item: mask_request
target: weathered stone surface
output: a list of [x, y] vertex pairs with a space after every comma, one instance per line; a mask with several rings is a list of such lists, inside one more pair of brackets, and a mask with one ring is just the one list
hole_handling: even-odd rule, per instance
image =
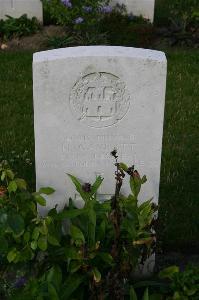
[[35, 17], [41, 22], [43, 22], [43, 8], [41, 0], [0, 0], [0, 19], [6, 19], [6, 15], [8, 15], [17, 18], [25, 14], [30, 18]]
[[[34, 107], [35, 142], [37, 188], [44, 186], [51, 186], [56, 189], [56, 193], [48, 199], [48, 209], [58, 203], [60, 208], [63, 207], [69, 197], [75, 198], [79, 202], [79, 197], [66, 174], [70, 173], [78, 177], [84, 182], [94, 182], [96, 175], [104, 176], [104, 182], [99, 192], [101, 199], [111, 196], [114, 192], [114, 161], [110, 154], [114, 147], [118, 148], [119, 160], [131, 165], [135, 164], [141, 175], [146, 174], [148, 181], [144, 186], [140, 196], [140, 202], [154, 196], [154, 202], [158, 202], [161, 155], [166, 79], [166, 59], [164, 53], [157, 51], [123, 47], [92, 46], [88, 47], [78, 47], [61, 49], [35, 53], [33, 61]], [[127, 179], [122, 189], [123, 194], [130, 193]]]
[[133, 15], [138, 16], [142, 15], [143, 17], [148, 19], [152, 22], [153, 22], [154, 16], [154, 14], [155, 0], [111, 0], [111, 3], [114, 5], [118, 3], [119, 4], [123, 4], [126, 6], [128, 13], [133, 13]]

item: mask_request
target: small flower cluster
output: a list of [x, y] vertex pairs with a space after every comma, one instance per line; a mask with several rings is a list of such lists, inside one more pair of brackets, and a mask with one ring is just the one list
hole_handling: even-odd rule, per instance
[[[112, 7], [109, 5], [100, 6], [100, 5], [96, 8], [92, 7], [91, 5], [89, 6], [83, 5], [80, 9], [80, 15], [73, 20], [73, 24], [77, 24], [75, 25], [81, 24], [85, 22], [85, 18], [83, 16], [85, 13], [88, 14], [95, 12], [102, 14], [108, 14], [112, 12]], [[76, 8], [74, 4], [72, 4], [71, 0], [60, 0], [63, 5], [67, 8], [72, 9], [74, 7]], [[81, 11], [82, 13], [82, 15], [81, 15]]]
[[67, 7], [70, 8], [72, 8], [72, 4], [70, 0], [61, 0], [62, 4]]
[[100, 7], [100, 10], [101, 12], [106, 14], [107, 13], [111, 13], [112, 11], [112, 7], [109, 5], [104, 6]]

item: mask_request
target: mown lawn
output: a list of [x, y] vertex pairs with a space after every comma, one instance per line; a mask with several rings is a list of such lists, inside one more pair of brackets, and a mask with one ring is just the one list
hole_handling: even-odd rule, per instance
[[[161, 176], [160, 197], [160, 207], [159, 214], [160, 218], [159, 229], [159, 240], [161, 240], [163, 248], [169, 250], [196, 252], [199, 248], [199, 242], [198, 238], [199, 230], [199, 223], [198, 168], [199, 164], [198, 141], [199, 94], [199, 82], [198, 78], [199, 60], [199, 52], [196, 50], [179, 50], [167, 50], [168, 66], [168, 75], [165, 120]], [[34, 158], [34, 141], [33, 118], [32, 87], [32, 53], [28, 52], [0, 52], [0, 159], [6, 159], [21, 177], [25, 177], [33, 190], [35, 183]]]

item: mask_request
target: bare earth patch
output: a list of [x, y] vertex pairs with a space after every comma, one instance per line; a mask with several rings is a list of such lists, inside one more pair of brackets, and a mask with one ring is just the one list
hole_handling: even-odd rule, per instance
[[[66, 31], [64, 27], [51, 25], [49, 26], [44, 26], [41, 31], [37, 33], [30, 36], [23, 37], [17, 38], [13, 38], [10, 40], [6, 42], [2, 43], [0, 41], [1, 49], [4, 50], [31, 50], [36, 51], [44, 49], [46, 49], [48, 40], [51, 37], [60, 37], [64, 36]], [[6, 45], [5, 49], [3, 49], [2, 45]]]

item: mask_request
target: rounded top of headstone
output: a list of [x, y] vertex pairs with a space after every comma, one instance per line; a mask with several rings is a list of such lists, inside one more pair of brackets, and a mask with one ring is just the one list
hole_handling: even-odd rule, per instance
[[49, 61], [57, 60], [72, 57], [70, 58], [81, 57], [130, 57], [139, 59], [143, 59], [160, 62], [166, 62], [166, 57], [164, 52], [154, 50], [139, 48], [128, 47], [116, 46], [81, 46], [77, 47], [70, 47], [51, 50], [34, 53], [33, 58], [33, 62], [36, 63], [36, 62]]

